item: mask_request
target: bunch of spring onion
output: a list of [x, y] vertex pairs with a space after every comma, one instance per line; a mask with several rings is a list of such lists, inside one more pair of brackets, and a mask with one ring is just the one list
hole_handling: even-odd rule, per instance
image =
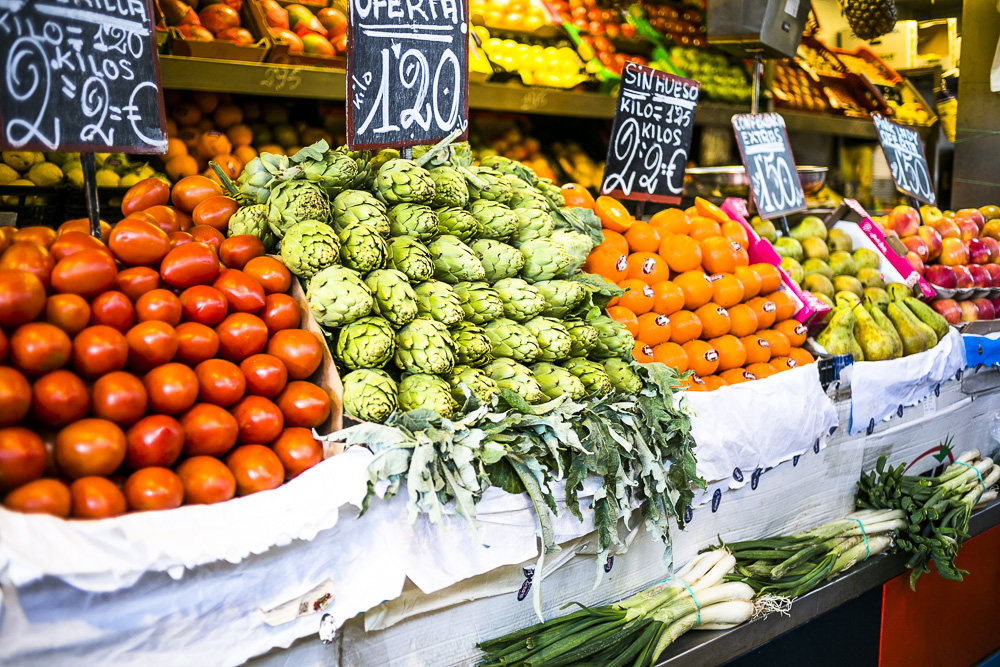
[[758, 595], [771, 594], [793, 599], [805, 594], [859, 562], [891, 548], [896, 531], [906, 530], [905, 512], [898, 510], [863, 510], [799, 534], [725, 544], [725, 548], [732, 552], [737, 561], [734, 573], [726, 576], [727, 580], [747, 583]]
[[480, 664], [539, 667], [584, 666], [618, 667], [651, 665], [670, 644], [690, 629], [727, 629], [751, 619], [756, 613], [781, 608], [771, 600], [753, 603], [754, 591], [744, 583], [724, 581], [736, 562], [733, 556], [723, 549], [717, 549], [699, 555], [671, 578], [619, 603], [593, 608], [583, 607], [574, 613], [531, 626], [478, 645], [485, 654]]
[[902, 532], [897, 541], [898, 548], [911, 555], [906, 566], [911, 569], [910, 582], [913, 589], [922, 573], [930, 571], [931, 561], [940, 575], [946, 579], [960, 581], [965, 572], [955, 568], [954, 561], [961, 543], [968, 535], [968, 523], [972, 509], [997, 498], [996, 484], [1000, 481], [1000, 467], [975, 449], [963, 454], [939, 476], [933, 478], [903, 474], [904, 466], [886, 468], [886, 457], [880, 457], [874, 471], [861, 477], [856, 502], [859, 507], [878, 509], [885, 508], [897, 509], [906, 513], [909, 523], [908, 529]]

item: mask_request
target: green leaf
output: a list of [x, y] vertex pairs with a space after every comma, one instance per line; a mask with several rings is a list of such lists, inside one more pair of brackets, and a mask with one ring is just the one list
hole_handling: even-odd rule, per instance
[[323, 139], [309, 146], [302, 148], [291, 157], [292, 161], [298, 164], [307, 160], [311, 160], [316, 162], [324, 160], [324, 155], [329, 149], [329, 144]]

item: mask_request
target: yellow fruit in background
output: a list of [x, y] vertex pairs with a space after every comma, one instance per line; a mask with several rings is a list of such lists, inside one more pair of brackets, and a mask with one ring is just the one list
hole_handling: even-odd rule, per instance
[[36, 185], [40, 187], [50, 187], [61, 183], [63, 179], [63, 172], [57, 165], [49, 162], [41, 162], [32, 166], [28, 172], [27, 178]]
[[67, 162], [73, 159], [79, 159], [79, 154], [70, 152], [48, 152], [43, 155], [47, 161], [55, 164], [60, 167]]
[[136, 172], [140, 178], [140, 180], [146, 178], [151, 177], [155, 174], [155, 170], [152, 166], [145, 162]]
[[34, 153], [27, 151], [1, 151], [0, 158], [4, 163], [19, 173], [25, 173], [34, 163]]
[[288, 124], [280, 124], [273, 127], [272, 133], [274, 142], [283, 146], [292, 146], [299, 143], [298, 134], [297, 130], [292, 126]]
[[71, 171], [76, 170], [82, 170], [82, 165], [80, 159], [72, 159], [63, 164], [61, 168], [65, 176]]
[[0, 164], [0, 186], [7, 185], [18, 179], [18, 173], [11, 167], [5, 164]]
[[33, 160], [34, 164], [38, 164], [45, 161], [45, 154], [40, 151], [33, 151], [32, 154], [34, 156]]
[[110, 153], [94, 153], [95, 163], [97, 168], [101, 168], [106, 160], [113, 154]]
[[67, 181], [72, 187], [79, 188], [83, 188], [84, 184], [84, 175], [81, 167], [78, 167], [68, 170], [65, 174]]
[[[10, 206], [17, 206], [21, 195], [10, 195], [3, 197], [3, 204]], [[8, 184], [10, 186], [20, 186], [33, 187], [36, 185], [27, 179], [17, 179]], [[27, 197], [23, 200], [25, 205], [34, 205], [36, 202], [36, 197]]]
[[122, 176], [119, 182], [119, 187], [131, 187], [144, 179], [138, 172], [131, 172], [123, 176]]
[[96, 171], [96, 182], [98, 187], [118, 187], [120, 182], [120, 177], [116, 172], [110, 169], [105, 169], [103, 168]]
[[113, 153], [108, 156], [100, 167], [104, 169], [112, 170], [120, 176], [129, 168], [130, 163], [126, 155], [122, 153]]

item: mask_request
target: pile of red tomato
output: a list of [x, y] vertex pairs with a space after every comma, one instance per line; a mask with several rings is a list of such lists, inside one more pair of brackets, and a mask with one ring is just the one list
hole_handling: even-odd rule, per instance
[[44, 227], [0, 228], [0, 493], [9, 509], [79, 518], [104, 518], [131, 511], [169, 509], [185, 504], [208, 504], [277, 487], [322, 460], [322, 447], [311, 431], [328, 420], [332, 403], [327, 391], [308, 380], [321, 365], [324, 342], [316, 335], [299, 328], [302, 310], [288, 293], [293, 277], [279, 261], [267, 256], [259, 239], [248, 235], [225, 238], [222, 231], [236, 206], [211, 180], [196, 175], [179, 181], [172, 192], [163, 182], [153, 178], [135, 185], [123, 199], [124, 219], [112, 228], [102, 223], [103, 241], [89, 235], [87, 220], [69, 221], [57, 231]]

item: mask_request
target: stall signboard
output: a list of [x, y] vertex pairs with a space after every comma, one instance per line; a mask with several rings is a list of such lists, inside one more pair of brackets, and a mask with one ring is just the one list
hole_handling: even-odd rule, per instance
[[805, 197], [798, 176], [783, 118], [775, 113], [733, 115], [732, 121], [738, 145], [746, 172], [752, 199], [758, 214], [762, 219], [775, 218], [806, 209]]
[[890, 168], [891, 174], [898, 190], [905, 195], [930, 205], [936, 205], [936, 198], [922, 141], [917, 131], [898, 124], [877, 113], [873, 113], [872, 117], [876, 128], [880, 143]]

